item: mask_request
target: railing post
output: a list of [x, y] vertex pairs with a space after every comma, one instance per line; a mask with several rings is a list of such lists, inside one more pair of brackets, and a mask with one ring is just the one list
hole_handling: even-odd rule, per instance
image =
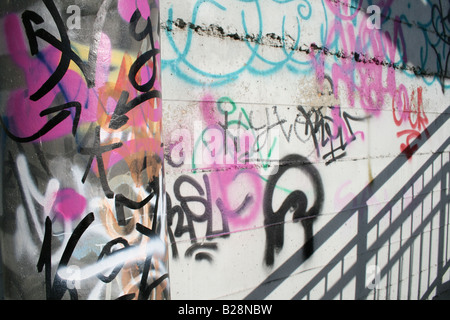
[[0, 241], [3, 266], [5, 299], [170, 299], [169, 284], [162, 134], [162, 98], [158, 0], [125, 1], [20, 0], [7, 2], [0, 7], [0, 21], [3, 32], [0, 42], [0, 88], [1, 182]]

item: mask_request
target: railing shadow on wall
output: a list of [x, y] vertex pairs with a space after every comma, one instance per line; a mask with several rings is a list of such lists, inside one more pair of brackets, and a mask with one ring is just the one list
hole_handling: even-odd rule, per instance
[[[449, 244], [450, 238], [449, 222], [450, 218], [449, 207], [450, 200], [449, 183], [450, 164], [447, 153], [450, 142], [450, 136], [425, 162], [419, 170], [409, 179], [383, 208], [369, 220], [369, 201], [393, 176], [401, 168], [408, 163], [408, 158], [402, 154], [397, 157], [365, 188], [338, 213], [319, 231], [313, 236], [315, 250], [322, 246], [347, 222], [356, 215], [358, 223], [357, 234], [296, 294], [292, 299], [308, 299], [314, 290], [325, 290], [322, 299], [341, 299], [343, 291], [351, 282], [355, 285], [355, 299], [400, 299], [401, 297], [414, 300], [433, 298], [432, 293], [438, 295], [450, 288], [450, 284], [442, 282], [442, 277], [450, 268]], [[303, 256], [306, 245], [304, 245], [268, 277], [244, 299], [257, 300], [266, 298], [286, 280], [306, 261]], [[417, 150], [424, 146], [428, 138], [449, 123], [450, 105], [428, 128], [428, 137], [425, 132], [414, 141], [413, 145], [417, 145]], [[340, 278], [327, 288], [327, 277], [339, 264], [343, 265], [345, 257], [356, 249], [356, 262], [347, 269], [341, 268]], [[381, 298], [374, 282], [367, 283], [372, 273], [382, 282], [386, 292]], [[438, 200], [432, 199], [431, 211], [424, 212], [424, 201], [436, 191], [435, 187], [439, 187], [439, 196], [435, 195]], [[383, 264], [378, 261], [381, 247], [387, 247], [388, 253], [387, 263]], [[410, 221], [409, 230], [405, 229], [406, 221], [412, 218], [415, 210], [421, 210], [420, 221]], [[388, 218], [390, 223], [385, 230], [380, 230], [381, 220]], [[393, 238], [400, 231], [400, 243], [395, 244], [396, 250], [391, 242]], [[375, 230], [377, 228], [375, 241], [369, 243], [369, 233]], [[432, 261], [428, 253], [437, 249], [437, 261]], [[410, 193], [412, 187], [420, 190], [412, 190], [412, 199], [405, 200], [405, 195]], [[411, 232], [410, 237], [401, 237], [402, 232]], [[431, 169], [431, 178], [427, 182], [425, 177]], [[438, 220], [439, 227], [429, 227]], [[435, 237], [436, 232], [438, 243], [430, 241]], [[401, 213], [393, 212], [399, 205]], [[379, 269], [367, 270], [374, 265]], [[436, 267], [436, 273], [429, 270]], [[390, 279], [398, 279], [394, 284]], [[407, 293], [400, 294], [406, 288]], [[419, 265], [413, 264], [418, 259]], [[423, 270], [422, 264], [426, 264]], [[425, 232], [429, 228], [429, 233]], [[370, 292], [375, 288], [375, 292]]]

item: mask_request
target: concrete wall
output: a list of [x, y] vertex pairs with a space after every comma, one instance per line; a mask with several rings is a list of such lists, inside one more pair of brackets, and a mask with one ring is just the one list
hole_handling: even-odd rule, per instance
[[449, 1], [337, 0], [196, 0], [130, 1], [38, 0], [34, 1], [7, 1], [1, 6], [0, 85], [2, 148], [0, 235], [5, 298], [12, 299], [116, 299], [432, 299], [449, 287], [449, 90]]
[[449, 122], [449, 2], [443, 1], [249, 0], [161, 0], [161, 21], [167, 208], [170, 243], [171, 296], [175, 299], [340, 299], [432, 299], [449, 285]]
[[45, 0], [41, 1], [3, 1], [1, 6], [0, 73], [1, 90], [2, 208], [0, 215], [0, 238], [3, 266], [4, 292], [6, 299], [164, 299], [170, 298], [168, 279], [168, 264], [163, 172], [161, 74], [158, 1], [111, 1]]

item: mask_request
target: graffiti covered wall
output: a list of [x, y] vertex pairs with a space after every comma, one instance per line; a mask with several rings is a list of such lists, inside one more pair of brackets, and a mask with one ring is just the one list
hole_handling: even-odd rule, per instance
[[4, 296], [8, 299], [169, 299], [167, 239], [166, 235], [162, 135], [161, 67], [158, 1], [83, 1], [43, 0], [39, 1], [7, 1], [1, 7], [1, 90], [2, 174], [1, 246], [4, 280]]
[[43, 299], [431, 299], [449, 287], [450, 222], [449, 201], [449, 114], [450, 6], [448, 1], [436, 0], [146, 0], [25, 0], [7, 1], [1, 8], [0, 73], [1, 177], [0, 246], [5, 298]]
[[169, 0], [161, 2], [162, 65], [168, 230], [170, 242], [172, 298], [177, 299], [397, 299], [431, 299], [449, 286], [449, 233], [449, 111], [450, 7], [448, 1], [306, 0]]

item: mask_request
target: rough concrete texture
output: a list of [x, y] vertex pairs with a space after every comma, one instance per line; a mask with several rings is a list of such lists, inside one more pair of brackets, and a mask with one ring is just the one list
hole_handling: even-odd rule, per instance
[[[449, 226], [448, 192], [449, 84], [448, 1], [345, 1], [341, 0], [241, 1], [236, 0], [198, 1], [163, 1], [161, 13], [165, 153], [171, 264], [172, 299], [431, 299], [448, 288]], [[379, 5], [380, 28], [371, 28], [376, 21], [368, 5]]]
[[157, 300], [170, 298], [166, 225], [162, 138], [161, 61], [159, 31], [159, 1], [117, 1], [45, 0], [41, 1], [4, 1], [0, 10], [0, 76], [1, 178], [0, 245], [2, 260], [0, 295], [8, 299], [107, 299], [124, 299]]
[[0, 246], [2, 261], [0, 295], [15, 299], [446, 299], [450, 282], [449, 177], [450, 3], [442, 0], [186, 0], [144, 1], [113, 0], [95, 1], [78, 0], [6, 1], [0, 7], [0, 79], [1, 177]]

